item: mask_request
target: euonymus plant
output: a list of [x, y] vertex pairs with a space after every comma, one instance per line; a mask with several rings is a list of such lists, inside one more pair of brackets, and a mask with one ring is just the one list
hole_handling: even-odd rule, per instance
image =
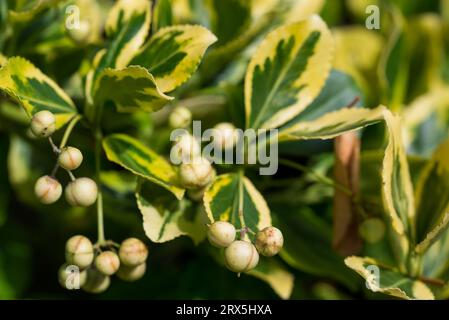
[[[111, 1], [73, 0], [11, 1], [0, 2], [0, 121], [3, 172], [0, 223], [6, 229], [15, 209], [7, 203], [10, 187], [16, 201], [45, 216], [47, 233], [57, 228], [65, 239], [65, 263], [62, 251], [57, 254], [60, 261], [59, 282], [69, 290], [73, 267], [80, 273], [76, 284], [89, 293], [105, 293], [114, 275], [127, 282], [165, 276], [149, 270], [162, 244], [187, 235], [208, 264], [217, 263], [241, 276], [236, 283], [244, 286], [246, 274], [267, 283], [280, 298], [299, 297], [346, 298], [360, 293], [370, 298], [369, 290], [404, 299], [447, 298], [448, 292], [449, 152], [447, 110], [449, 102], [446, 80], [446, 23], [438, 13], [449, 11], [448, 1], [436, 1], [427, 8], [411, 4], [408, 12], [402, 1], [375, 1], [380, 10], [380, 30], [368, 30], [364, 23], [368, 1], [264, 0], [128, 0]], [[195, 121], [215, 133], [211, 144], [219, 151], [235, 151], [242, 161], [225, 163], [201, 155], [206, 141], [195, 134]], [[267, 163], [251, 157], [251, 152], [272, 152], [277, 169], [269, 175], [260, 174]], [[353, 20], [353, 25], [338, 26], [344, 11]], [[0, 247], [0, 266], [8, 264], [6, 251]], [[263, 131], [275, 133], [261, 140]], [[173, 138], [173, 132], [182, 129], [183, 133]], [[252, 139], [245, 132], [256, 132]], [[89, 230], [95, 225], [96, 236]]]

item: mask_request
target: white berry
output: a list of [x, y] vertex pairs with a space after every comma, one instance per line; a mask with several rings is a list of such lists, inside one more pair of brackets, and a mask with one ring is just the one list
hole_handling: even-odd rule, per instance
[[58, 164], [63, 168], [67, 170], [74, 170], [78, 168], [82, 162], [83, 160], [83, 156], [80, 150], [76, 148], [72, 147], [66, 147], [61, 150], [61, 152], [58, 157]]
[[143, 242], [136, 238], [128, 238], [121, 243], [119, 250], [119, 254], [120, 260], [123, 264], [127, 266], [132, 267], [139, 265], [145, 262], [148, 256], [148, 250], [146, 246]]
[[120, 266], [120, 261], [118, 256], [115, 252], [111, 251], [105, 251], [101, 253], [95, 258], [95, 266], [97, 270], [106, 275], [111, 275], [117, 272]]
[[201, 151], [200, 144], [196, 138], [190, 134], [186, 133], [178, 137], [177, 141], [174, 144], [171, 150], [170, 155], [170, 159], [172, 163], [177, 165], [185, 162], [189, 162], [193, 159], [200, 155]]
[[72, 237], [67, 241], [65, 249], [66, 262], [77, 266], [81, 269], [86, 268], [92, 264], [94, 257], [94, 253], [93, 246], [91, 242], [87, 237], [81, 235], [77, 235]]
[[130, 282], [138, 280], [143, 277], [146, 271], [146, 263], [142, 263], [142, 264], [132, 267], [121, 265], [117, 273], [117, 277], [124, 281], [128, 281]]
[[43, 110], [36, 113], [32, 116], [30, 127], [33, 134], [39, 137], [49, 137], [55, 132], [56, 128], [56, 120], [54, 114], [47, 110]]
[[70, 38], [77, 43], [82, 44], [86, 43], [89, 38], [90, 34], [90, 25], [89, 21], [85, 20], [80, 20], [77, 27], [73, 27], [67, 30]]
[[226, 122], [222, 122], [213, 127], [213, 142], [216, 147], [222, 150], [230, 149], [234, 147], [238, 140], [238, 133], [236, 130], [235, 126], [231, 123]]
[[101, 293], [108, 289], [110, 285], [110, 277], [104, 274], [93, 268], [89, 268], [87, 271], [87, 278], [85, 283], [82, 287], [83, 290], [90, 293], [96, 294]]
[[56, 202], [60, 197], [62, 193], [62, 187], [60, 183], [56, 179], [46, 175], [41, 177], [36, 181], [34, 189], [36, 195], [40, 202], [46, 204], [50, 204]]
[[213, 168], [210, 162], [206, 158], [198, 157], [189, 163], [184, 163], [180, 166], [179, 171], [179, 175], [181, 183], [187, 188], [197, 189], [204, 187], [212, 182], [215, 175]]
[[284, 241], [283, 236], [280, 230], [274, 227], [270, 226], [265, 228], [257, 233], [255, 243], [255, 245], [259, 253], [264, 256], [270, 257], [275, 255], [282, 249]]
[[207, 234], [207, 236], [210, 243], [215, 246], [225, 248], [229, 246], [235, 239], [236, 233], [235, 227], [231, 223], [223, 221], [217, 221], [210, 225]]
[[185, 128], [189, 126], [192, 120], [192, 115], [189, 109], [188, 109], [184, 107], [176, 107], [171, 113], [169, 117], [169, 125], [173, 128]]
[[68, 184], [65, 190], [65, 196], [68, 203], [74, 206], [79, 206], [86, 207], [92, 205], [96, 201], [98, 190], [96, 183], [92, 179], [85, 177], [81, 177], [83, 178], [78, 178]]
[[75, 274], [75, 268], [69, 264], [65, 263], [59, 268], [58, 273], [58, 280], [60, 284], [63, 288], [71, 290], [74, 289], [78, 289], [85, 284], [87, 276], [86, 270], [79, 271]]
[[240, 240], [236, 240], [228, 246], [225, 250], [225, 258], [226, 266], [232, 271], [239, 273], [248, 271], [256, 267], [258, 263], [259, 259], [259, 255], [256, 249], [252, 243], [245, 241]]

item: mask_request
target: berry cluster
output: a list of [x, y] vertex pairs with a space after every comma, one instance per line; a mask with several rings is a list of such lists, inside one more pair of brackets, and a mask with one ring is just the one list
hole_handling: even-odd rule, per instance
[[250, 230], [247, 228], [240, 229], [241, 240], [236, 240], [237, 229], [231, 223], [223, 221], [217, 221], [210, 225], [207, 234], [209, 242], [216, 247], [225, 248], [224, 255], [226, 265], [231, 271], [239, 273], [248, 271], [256, 267], [259, 261], [259, 254], [269, 257], [276, 255], [283, 248], [283, 236], [280, 230], [272, 226], [267, 227], [256, 233], [254, 244], [245, 240], [245, 233]]
[[[207, 187], [212, 183], [216, 176], [216, 172], [208, 159], [201, 156], [201, 146], [199, 140], [189, 133], [185, 133], [179, 137], [175, 142], [170, 155], [171, 159], [174, 163], [180, 164], [179, 169], [179, 179], [181, 183], [188, 191], [188, 196], [193, 200], [197, 201], [201, 200]], [[224, 122], [216, 125], [213, 129], [213, 143], [216, 148], [220, 150], [226, 150], [234, 147], [238, 139], [236, 129], [233, 124]], [[192, 118], [191, 112], [186, 107], [177, 107], [171, 113], [169, 117], [169, 123], [172, 128], [186, 128], [191, 124]]]
[[67, 276], [66, 268], [71, 265], [77, 266], [81, 271], [79, 275], [79, 284], [82, 289], [90, 293], [100, 293], [105, 291], [110, 285], [110, 276], [116, 274], [119, 279], [126, 281], [136, 281], [144, 276], [146, 269], [146, 262], [148, 255], [148, 250], [145, 244], [137, 238], [129, 238], [125, 240], [119, 245], [111, 241], [107, 241], [101, 245], [97, 244], [93, 245], [91, 241], [86, 237], [81, 235], [77, 235], [72, 237], [67, 241], [65, 251], [66, 263], [61, 266], [58, 274], [60, 284], [67, 289]]
[[65, 197], [68, 203], [73, 206], [81, 206], [86, 207], [92, 205], [96, 200], [98, 192], [96, 182], [87, 177], [75, 178], [71, 172], [79, 167], [83, 160], [83, 156], [80, 150], [74, 147], [64, 147], [60, 148], [56, 147], [50, 137], [56, 129], [56, 120], [54, 114], [45, 110], [36, 113], [32, 118], [30, 128], [33, 134], [38, 137], [45, 137], [49, 139], [54, 151], [58, 156], [56, 166], [51, 175], [45, 175], [39, 178], [36, 182], [34, 190], [37, 197], [43, 204], [51, 204], [57, 201], [60, 197], [62, 193], [62, 187], [58, 180], [54, 177], [58, 168], [61, 167], [69, 172], [72, 181], [67, 186], [65, 190]]

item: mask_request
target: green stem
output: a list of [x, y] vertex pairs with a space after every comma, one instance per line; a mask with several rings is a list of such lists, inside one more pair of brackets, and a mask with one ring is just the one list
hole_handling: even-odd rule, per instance
[[101, 131], [97, 129], [95, 133], [95, 167], [97, 184], [98, 188], [97, 205], [97, 221], [98, 235], [98, 239], [97, 243], [102, 244], [105, 242], [104, 224], [103, 201], [101, 186], [100, 177], [101, 165], [100, 167], [101, 153], [101, 147], [102, 135]]
[[70, 170], [66, 170], [68, 173], [71, 180], [72, 181], [76, 180], [75, 176], [73, 174]]
[[76, 124], [82, 117], [81, 115], [76, 115], [70, 122], [65, 131], [59, 147], [59, 149], [61, 149], [65, 146], [72, 131]]

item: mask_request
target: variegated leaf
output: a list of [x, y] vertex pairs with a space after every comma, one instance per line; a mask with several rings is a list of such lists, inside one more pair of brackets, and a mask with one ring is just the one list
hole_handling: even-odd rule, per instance
[[330, 139], [347, 132], [362, 128], [379, 122], [383, 120], [385, 107], [381, 106], [374, 109], [356, 108], [344, 108], [337, 111], [327, 113], [315, 120], [300, 122], [286, 129], [279, 132], [279, 140], [282, 141], [308, 139]]
[[381, 55], [378, 71], [381, 84], [384, 94], [384, 103], [388, 104], [391, 110], [398, 111], [401, 107], [407, 93], [407, 88], [409, 76], [410, 52], [410, 34], [407, 30], [407, 23], [400, 10], [394, 6], [388, 6], [387, 11], [391, 16], [393, 29], [389, 37], [388, 42]]
[[415, 216], [415, 212], [413, 191], [407, 159], [403, 144], [401, 128], [401, 120], [399, 116], [393, 115], [390, 111], [385, 111], [384, 114], [389, 134], [389, 142], [385, 151], [382, 174], [383, 188], [383, 196], [385, 205], [392, 218], [394, 228], [400, 235], [410, 231], [410, 222]]
[[55, 114], [57, 128], [59, 128], [69, 121], [77, 112], [75, 105], [68, 95], [51, 79], [45, 75], [29, 61], [19, 57], [14, 57], [9, 59], [5, 65], [0, 70], [0, 89], [5, 92], [22, 106], [30, 117], [37, 112], [44, 110], [48, 110]]
[[365, 279], [367, 287], [374, 292], [377, 292], [404, 299], [432, 300], [435, 298], [433, 293], [427, 285], [420, 281], [406, 276], [400, 273], [397, 270], [388, 268], [383, 266], [373, 259], [367, 257], [363, 258], [361, 257], [351, 256], [345, 259], [345, 262], [348, 267], [352, 269]]
[[150, 183], [141, 181], [136, 193], [137, 204], [142, 214], [143, 220], [143, 226], [146, 234], [151, 241], [159, 243], [170, 241], [180, 236], [185, 235], [189, 236], [197, 244], [205, 238], [207, 227], [207, 218], [204, 210], [200, 207], [194, 205], [190, 200], [185, 198], [180, 200], [176, 199], [172, 194], [160, 187]]
[[[335, 70], [332, 71], [319, 95], [306, 109], [278, 129], [281, 132], [301, 122], [308, 122], [315, 120], [329, 112], [340, 110], [350, 105], [354, 107], [358, 106], [359, 104], [363, 104], [363, 95], [353, 79], [348, 75], [342, 72]], [[358, 101], [354, 103], [357, 99]]]
[[153, 32], [157, 32], [161, 28], [169, 26], [173, 24], [173, 18], [172, 5], [170, 0], [158, 0], [155, 5], [154, 8], [153, 15], [152, 28]]
[[294, 1], [285, 1], [288, 6], [288, 8], [284, 14], [282, 18], [284, 23], [296, 22], [305, 19], [314, 14], [319, 14], [324, 6], [325, 2], [324, 0], [299, 0]]
[[[288, 299], [292, 293], [294, 285], [294, 275], [282, 264], [276, 259], [260, 256], [258, 265], [253, 269], [245, 273], [267, 283], [276, 293], [281, 299]], [[212, 248], [208, 251], [216, 261], [223, 266], [225, 266], [224, 255], [218, 250]]]
[[7, 58], [3, 55], [0, 53], [0, 67], [1, 67], [7, 63]]
[[[379, 58], [385, 42], [381, 34], [375, 30], [367, 30], [363, 25], [356, 25], [354, 26], [346, 26], [332, 29], [332, 33], [334, 37], [336, 50], [335, 53], [334, 68], [351, 75], [360, 87], [368, 94], [377, 90], [373, 90], [373, 84], [370, 80], [370, 75], [375, 73]], [[364, 47], [364, 51], [359, 49]]]
[[288, 299], [291, 295], [294, 285], [294, 275], [287, 270], [281, 263], [274, 259], [265, 258], [261, 257], [257, 266], [253, 269], [247, 272], [250, 275], [260, 279], [265, 282], [269, 284], [274, 291], [283, 299]]
[[[88, 102], [88, 109], [92, 109], [99, 106], [94, 106], [93, 102], [95, 95], [94, 88], [97, 88], [96, 83], [99, 78], [102, 71], [107, 68], [122, 68], [126, 67], [144, 42], [149, 32], [151, 16], [151, 0], [118, 0], [110, 11], [106, 21], [107, 47], [99, 51], [96, 55], [91, 69], [87, 76], [86, 83], [86, 90]], [[86, 110], [88, 118], [92, 119], [96, 110]]]
[[173, 26], [160, 29], [142, 49], [136, 57], [132, 60], [131, 64], [144, 66], [154, 77], [158, 85], [162, 92], [168, 92], [173, 90], [189, 79], [196, 70], [207, 48], [218, 39], [214, 36], [210, 31], [203, 27], [195, 25], [184, 25], [182, 26]]
[[180, 200], [183, 196], [185, 190], [178, 186], [177, 170], [161, 156], [137, 140], [124, 134], [114, 134], [107, 137], [103, 140], [103, 145], [106, 155], [109, 160], [118, 164], [137, 175], [149, 180], [157, 184], [171, 192]]
[[158, 87], [154, 78], [145, 68], [138, 66], [132, 66], [122, 69], [106, 69], [102, 72], [97, 84], [95, 105], [99, 106], [103, 104], [107, 101], [113, 101], [119, 112], [130, 112], [142, 110], [145, 111], [154, 111], [158, 110], [168, 103], [173, 98], [164, 94]]
[[274, 128], [283, 124], [298, 114], [308, 106], [320, 92], [330, 72], [333, 53], [333, 41], [329, 30], [320, 17], [315, 15], [300, 22], [280, 27], [269, 33], [257, 49], [252, 58], [248, 67], [245, 79], [245, 107], [247, 127], [256, 128]]
[[[239, 174], [230, 174], [222, 174], [216, 178], [213, 184], [208, 187], [203, 198], [205, 208], [210, 222], [219, 221], [229, 221], [238, 229], [246, 226], [255, 231], [260, 230], [271, 225], [271, 218], [269, 209], [264, 198], [253, 185], [250, 180]], [[241, 205], [241, 211], [238, 209]]]
[[405, 137], [408, 150], [410, 152], [424, 156], [431, 156], [436, 147], [446, 139], [448, 135], [449, 103], [449, 86], [442, 86], [429, 91], [414, 99], [403, 111]]
[[111, 10], [108, 16], [105, 27], [107, 36], [111, 39], [107, 52], [99, 65], [100, 68], [110, 67], [121, 68], [126, 67], [144, 42], [150, 28], [151, 12], [151, 1], [147, 0], [119, 0]]
[[416, 251], [421, 254], [432, 245], [447, 228], [449, 219], [449, 141], [446, 141], [436, 150], [431, 160], [429, 161], [419, 179], [416, 189], [416, 212], [417, 244]]
[[46, 8], [56, 4], [62, 0], [31, 0], [29, 1], [15, 1], [15, 6], [11, 7], [9, 11], [9, 16], [13, 21], [22, 22], [26, 22], [30, 20], [39, 13]]
[[391, 222], [393, 243], [396, 256], [401, 267], [403, 267], [404, 261], [409, 251], [409, 239], [414, 239], [414, 231], [415, 207], [414, 202], [413, 189], [406, 154], [403, 144], [400, 117], [392, 114], [391, 112], [386, 110], [384, 113], [385, 121], [388, 128], [389, 142], [385, 151], [382, 167], [382, 197], [386, 213]]

